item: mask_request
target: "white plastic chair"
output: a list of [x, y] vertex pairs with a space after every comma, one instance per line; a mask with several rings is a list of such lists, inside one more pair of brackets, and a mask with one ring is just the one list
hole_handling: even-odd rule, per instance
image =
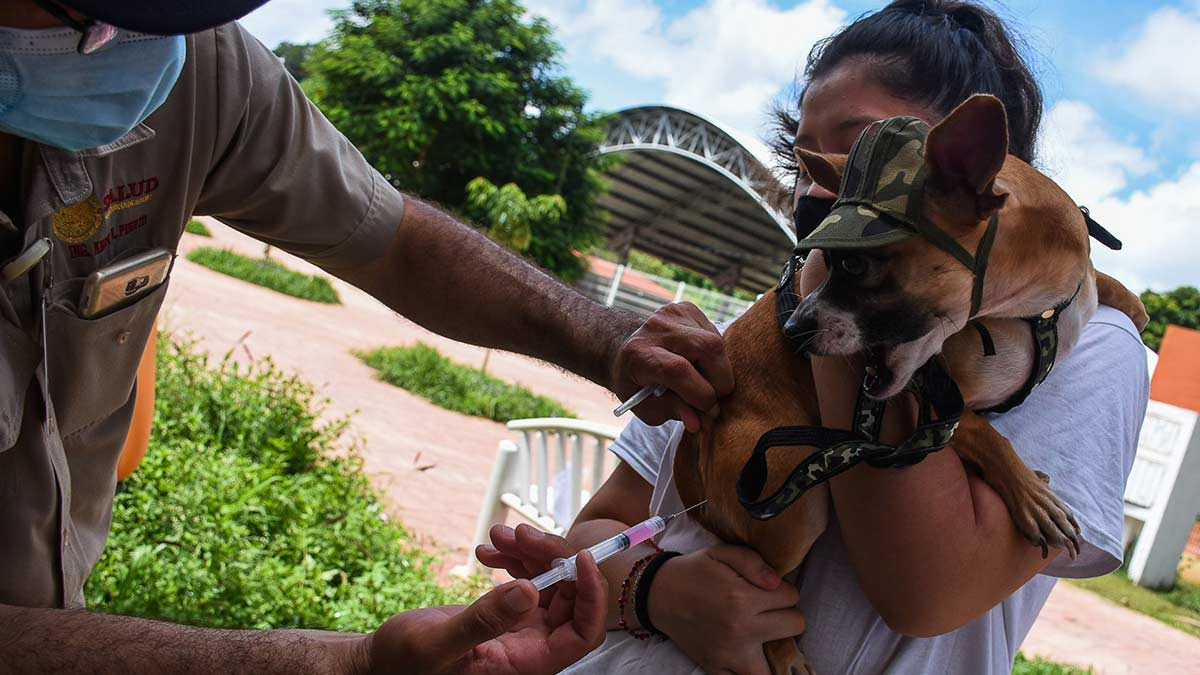
[[453, 568], [452, 574], [464, 576], [479, 572], [481, 568], [474, 555], [475, 546], [488, 542], [489, 530], [496, 524], [506, 523], [510, 510], [545, 531], [560, 535], [565, 532], [586, 502], [606, 480], [618, 461], [615, 456], [609, 459], [608, 446], [621, 430], [617, 427], [568, 418], [533, 418], [509, 421], [508, 429], [518, 432], [517, 442], [506, 439], [499, 442], [495, 464], [479, 517], [467, 564]]

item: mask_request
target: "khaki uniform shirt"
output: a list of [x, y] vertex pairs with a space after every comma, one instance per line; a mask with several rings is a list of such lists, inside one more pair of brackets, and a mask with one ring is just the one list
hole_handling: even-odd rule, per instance
[[[235, 23], [187, 37], [187, 62], [167, 101], [139, 127], [112, 144], [76, 153], [25, 142], [21, 170], [22, 214], [0, 214], [0, 262], [6, 262], [40, 238], [50, 237], [54, 248], [41, 264], [13, 281], [4, 281], [0, 299], [0, 604], [75, 608], [83, 606], [82, 586], [103, 550], [109, 529], [117, 461], [132, 418], [137, 364], [167, 288], [166, 283], [129, 306], [92, 320], [80, 318], [76, 309], [84, 279], [94, 270], [159, 246], [174, 250], [191, 214], [212, 215], [245, 233], [332, 270], [366, 264], [388, 249], [403, 216], [403, 198], [311, 104], [274, 55]], [[38, 299], [44, 285], [50, 286], [46, 325], [51, 413], [48, 420], [42, 394], [43, 371]]]

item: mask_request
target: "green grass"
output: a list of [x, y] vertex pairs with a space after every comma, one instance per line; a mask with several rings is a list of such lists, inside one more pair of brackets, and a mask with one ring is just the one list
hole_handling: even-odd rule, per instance
[[185, 231], [192, 234], [205, 237], [211, 237], [211, 232], [207, 226], [203, 222], [193, 219], [185, 225]]
[[538, 417], [574, 417], [573, 413], [551, 399], [534, 394], [526, 388], [501, 381], [478, 370], [454, 363], [426, 344], [420, 343], [412, 347], [381, 348], [369, 351], [354, 351], [355, 355], [377, 371], [379, 379], [407, 390], [441, 407], [466, 414], [503, 422], [514, 419]]
[[1122, 569], [1106, 576], [1089, 579], [1071, 580], [1074, 584], [1098, 594], [1111, 601], [1147, 615], [1190, 634], [1200, 637], [1200, 587], [1178, 581], [1172, 590], [1158, 591], [1140, 587], [1133, 583]]
[[1084, 675], [1094, 672], [1091, 668], [1085, 670], [1068, 665], [1055, 663], [1037, 658], [1029, 658], [1018, 652], [1012, 672], [1013, 675]]
[[327, 279], [294, 271], [274, 261], [249, 258], [227, 250], [205, 247], [195, 249], [186, 255], [189, 260], [224, 274], [296, 297], [313, 301], [332, 304], [340, 304], [340, 297]]
[[214, 363], [186, 346], [160, 347], [155, 426], [146, 458], [116, 499], [108, 548], [86, 585], [87, 601], [93, 610], [222, 627], [304, 627], [361, 631], [372, 630], [393, 613], [416, 607], [466, 600], [467, 589], [447, 590], [437, 584], [427, 555], [416, 549], [403, 527], [385, 517], [379, 495], [370, 487], [355, 450], [340, 441], [347, 421], [322, 422], [319, 416], [324, 404], [308, 385], [276, 370], [267, 359], [247, 369], [227, 359]]

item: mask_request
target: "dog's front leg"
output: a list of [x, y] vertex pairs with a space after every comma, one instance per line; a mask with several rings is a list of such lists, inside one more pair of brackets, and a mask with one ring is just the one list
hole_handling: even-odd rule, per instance
[[[764, 654], [772, 675], [816, 675], [800, 647], [798, 637], [793, 637], [770, 642], [763, 644]], [[799, 578], [799, 567], [783, 576], [783, 583], [796, 584]]]
[[1073, 559], [1078, 553], [1080, 545], [1078, 525], [1070, 509], [1050, 489], [1048, 475], [1030, 470], [1018, 456], [1008, 440], [981, 417], [967, 410], [953, 438], [952, 447], [959, 456], [977, 466], [982, 471], [982, 477], [1003, 499], [1019, 532], [1047, 555], [1047, 546], [1065, 549]]

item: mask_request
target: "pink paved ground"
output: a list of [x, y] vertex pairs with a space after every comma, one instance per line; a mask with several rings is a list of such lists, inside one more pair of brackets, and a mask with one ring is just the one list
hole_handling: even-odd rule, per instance
[[[234, 348], [240, 357], [270, 355], [285, 371], [294, 371], [331, 399], [330, 415], [354, 413], [353, 430], [363, 440], [365, 465], [374, 482], [386, 491], [388, 510], [452, 565], [464, 561], [495, 454], [496, 442], [508, 434], [503, 425], [446, 411], [393, 386], [376, 381], [371, 370], [350, 354], [350, 350], [426, 341], [460, 363], [480, 365], [484, 351], [436, 336], [400, 317], [358, 290], [333, 280], [344, 304], [331, 306], [303, 301], [233, 279], [193, 264], [181, 256], [177, 262], [160, 325], [177, 333], [190, 332], [210, 353], [221, 354]], [[1200, 673], [1200, 640], [1065, 583], [1058, 584], [1026, 642], [1023, 650], [1058, 661], [1093, 666], [1098, 673]], [[492, 353], [488, 372], [561, 401], [583, 418], [612, 424], [613, 397], [600, 387], [525, 357]], [[205, 218], [214, 239], [184, 235], [182, 254], [197, 246], [214, 245], [261, 256], [263, 245]], [[275, 250], [271, 256], [296, 269], [312, 272], [314, 268]]]

